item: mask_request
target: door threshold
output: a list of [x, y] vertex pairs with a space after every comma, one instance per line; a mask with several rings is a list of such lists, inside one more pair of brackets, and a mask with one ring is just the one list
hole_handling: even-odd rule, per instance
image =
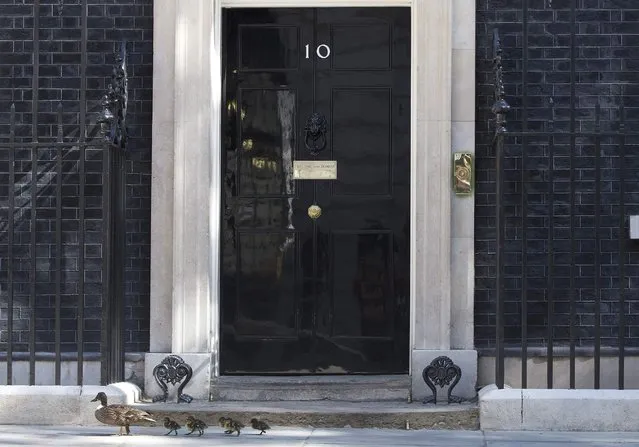
[[319, 382], [344, 383], [363, 383], [394, 382], [392, 381], [410, 383], [410, 376], [406, 374], [359, 375], [343, 375], [318, 374], [314, 375], [224, 375], [212, 379], [212, 383], [217, 382], [236, 382], [240, 383], [245, 382], [280, 383], [315, 383]]
[[211, 400], [218, 401], [309, 401], [314, 400], [355, 401], [408, 401], [410, 396], [411, 378], [407, 375], [323, 375], [319, 376], [222, 376], [211, 380]]

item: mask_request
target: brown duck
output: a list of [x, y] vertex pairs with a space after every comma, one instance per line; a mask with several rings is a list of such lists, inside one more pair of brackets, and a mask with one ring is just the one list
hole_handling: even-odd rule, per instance
[[107, 400], [107, 395], [103, 392], [99, 392], [91, 402], [99, 401], [101, 404], [95, 412], [95, 416], [97, 420], [105, 424], [119, 426], [120, 428], [119, 435], [122, 435], [122, 430], [125, 429], [127, 435], [131, 434], [129, 426], [145, 421], [152, 422], [157, 422], [145, 411], [129, 407], [130, 406], [116, 404], [108, 405]]

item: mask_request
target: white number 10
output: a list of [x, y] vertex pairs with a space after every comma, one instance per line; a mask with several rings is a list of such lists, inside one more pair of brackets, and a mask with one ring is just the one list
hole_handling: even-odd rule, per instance
[[[325, 44], [320, 44], [316, 49], [316, 53], [319, 58], [324, 59], [328, 58], [330, 55], [330, 48], [329, 46]], [[306, 59], [310, 59], [309, 49], [310, 45], [306, 44], [305, 48], [306, 52]]]

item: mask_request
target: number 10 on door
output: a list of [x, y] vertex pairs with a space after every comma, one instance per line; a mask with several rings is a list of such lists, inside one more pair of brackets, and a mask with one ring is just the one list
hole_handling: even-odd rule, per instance
[[[324, 59], [328, 58], [330, 55], [330, 51], [331, 51], [329, 46], [325, 44], [319, 44], [316, 49], [316, 53], [319, 58]], [[306, 43], [305, 48], [305, 55], [306, 59], [310, 59], [310, 45]]]

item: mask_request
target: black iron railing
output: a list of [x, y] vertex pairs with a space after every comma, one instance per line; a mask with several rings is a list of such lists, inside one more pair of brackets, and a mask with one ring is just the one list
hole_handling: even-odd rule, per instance
[[[13, 384], [15, 361], [28, 361], [28, 384], [37, 384], [36, 365], [39, 361], [55, 362], [53, 384], [62, 384], [62, 361], [77, 361], [77, 385], [83, 385], [85, 361], [101, 361], [101, 384], [122, 380], [124, 373], [124, 358], [122, 334], [125, 252], [125, 165], [127, 96], [126, 43], [117, 52], [113, 74], [102, 104], [102, 112], [95, 127], [88, 125], [87, 98], [87, 2], [82, 0], [79, 108], [69, 114], [77, 118], [74, 124], [65, 123], [63, 106], [59, 104], [55, 111], [55, 123], [39, 122], [39, 0], [34, 1], [33, 63], [31, 117], [27, 124], [19, 121], [15, 103], [11, 104], [8, 135], [0, 135], [0, 160], [6, 168], [6, 183], [0, 186], [6, 194], [0, 192], [0, 249], [2, 253], [0, 270], [3, 311], [4, 336], [0, 343], [0, 361], [6, 361], [6, 384]], [[41, 132], [46, 124], [54, 124], [55, 132]]]
[[[639, 137], [639, 132], [628, 130], [622, 92], [610, 116], [618, 116], [617, 121], [608, 120], [604, 129], [600, 103], [594, 104], [592, 125], [578, 125], [575, 64], [571, 63], [569, 116], [566, 124], [566, 108], [561, 128], [557, 128], [557, 109], [552, 96], [547, 99], [546, 120], [541, 127], [529, 128], [528, 82], [527, 12], [524, 10], [521, 96], [518, 124], [521, 130], [509, 131], [505, 116], [513, 112], [506, 99], [502, 66], [504, 54], [498, 30], [493, 31], [494, 106], [495, 195], [496, 273], [495, 297], [496, 311], [496, 384], [503, 389], [505, 382], [505, 357], [519, 357], [521, 361], [521, 386], [528, 387], [528, 361], [531, 355], [545, 358], [547, 388], [553, 388], [557, 372], [553, 369], [558, 356], [569, 358], [569, 388], [576, 388], [576, 356], [592, 356], [594, 364], [592, 388], [601, 388], [602, 356], [618, 357], [618, 389], [625, 387], [625, 357], [630, 351], [637, 354], [637, 346], [627, 347], [628, 330], [627, 323], [629, 283], [627, 274], [628, 252], [633, 243], [628, 236], [628, 196], [626, 188], [629, 173], [627, 139]], [[570, 51], [572, 63], [577, 58], [574, 3], [572, 7]], [[591, 274], [581, 276], [580, 271], [587, 269]], [[605, 316], [607, 320], [604, 334], [602, 322]]]

